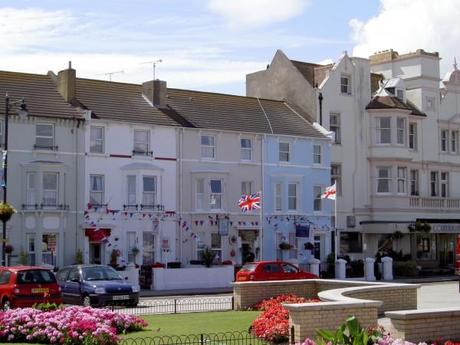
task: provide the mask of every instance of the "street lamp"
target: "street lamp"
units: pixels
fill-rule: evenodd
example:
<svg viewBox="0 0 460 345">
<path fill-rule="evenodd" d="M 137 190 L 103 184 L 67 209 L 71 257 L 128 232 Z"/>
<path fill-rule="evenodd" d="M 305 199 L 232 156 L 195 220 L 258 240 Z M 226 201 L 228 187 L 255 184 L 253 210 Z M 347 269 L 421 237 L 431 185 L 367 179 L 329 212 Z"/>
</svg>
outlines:
<svg viewBox="0 0 460 345">
<path fill-rule="evenodd" d="M 25 119 L 28 115 L 28 112 L 26 104 L 23 98 L 20 100 L 11 103 L 7 93 L 5 96 L 5 139 L 3 154 L 3 181 L 2 185 L 3 189 L 3 203 L 6 204 L 7 200 L 7 172 L 8 164 L 7 166 L 8 152 L 8 126 L 9 112 L 14 105 L 20 105 L 17 113 L 21 119 Z M 2 220 L 3 225 L 2 240 L 2 265 L 6 267 L 6 255 L 5 251 L 6 245 L 6 224 L 7 220 Z"/>
</svg>

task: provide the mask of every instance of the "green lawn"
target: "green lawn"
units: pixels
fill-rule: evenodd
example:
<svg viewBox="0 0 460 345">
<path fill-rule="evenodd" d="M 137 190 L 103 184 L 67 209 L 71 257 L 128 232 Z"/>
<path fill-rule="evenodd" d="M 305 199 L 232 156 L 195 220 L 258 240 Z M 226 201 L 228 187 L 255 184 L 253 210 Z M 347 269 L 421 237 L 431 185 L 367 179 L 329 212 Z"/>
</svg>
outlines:
<svg viewBox="0 0 460 345">
<path fill-rule="evenodd" d="M 182 335 L 206 333 L 213 333 L 235 331 L 244 331 L 248 329 L 252 322 L 260 312 L 256 311 L 227 311 L 223 312 L 190 313 L 182 314 L 161 315 L 145 316 L 141 317 L 150 324 L 145 331 L 130 333 L 123 336 L 123 338 L 148 337 L 171 335 Z"/>
</svg>

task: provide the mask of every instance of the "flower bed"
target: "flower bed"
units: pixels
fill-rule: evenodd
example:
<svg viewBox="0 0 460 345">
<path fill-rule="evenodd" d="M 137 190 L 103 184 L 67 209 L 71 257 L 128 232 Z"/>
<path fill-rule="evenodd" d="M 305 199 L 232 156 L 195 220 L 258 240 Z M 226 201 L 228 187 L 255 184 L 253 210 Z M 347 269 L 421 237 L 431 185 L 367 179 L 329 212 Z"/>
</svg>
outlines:
<svg viewBox="0 0 460 345">
<path fill-rule="evenodd" d="M 145 321 L 135 316 L 119 314 L 106 309 L 96 309 L 89 307 L 81 307 L 73 306 L 50 311 L 43 311 L 31 308 L 17 309 L 12 309 L 5 312 L 0 312 L 0 342 L 23 342 L 74 345 L 84 344 L 89 345 L 110 345 L 117 344 L 119 340 L 118 334 L 141 330 L 148 325 Z"/>
<path fill-rule="evenodd" d="M 251 328 L 253 334 L 264 340 L 276 343 L 284 342 L 288 340 L 289 332 L 289 313 L 282 305 L 282 303 L 312 303 L 319 302 L 319 299 L 309 299 L 291 294 L 289 295 L 282 295 L 261 301 L 255 305 L 250 309 L 261 310 L 262 312 L 253 322 Z"/>
</svg>

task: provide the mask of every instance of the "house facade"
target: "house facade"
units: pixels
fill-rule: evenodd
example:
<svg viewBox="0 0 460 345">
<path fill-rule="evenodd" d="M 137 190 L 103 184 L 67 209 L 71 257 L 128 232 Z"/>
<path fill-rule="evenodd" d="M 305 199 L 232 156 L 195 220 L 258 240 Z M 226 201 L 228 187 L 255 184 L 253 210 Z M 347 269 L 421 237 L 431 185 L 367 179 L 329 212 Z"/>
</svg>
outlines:
<svg viewBox="0 0 460 345">
<path fill-rule="evenodd" d="M 74 260 L 79 230 L 78 210 L 81 200 L 78 192 L 81 187 L 77 182 L 78 172 L 85 161 L 81 154 L 84 143 L 83 125 L 84 117 L 69 105 L 65 103 L 57 91 L 53 82 L 48 76 L 9 72 L 0 72 L 0 93 L 9 95 L 12 106 L 9 117 L 7 200 L 18 211 L 7 223 L 6 241 L 14 248 L 9 257 L 9 264 L 20 264 L 59 266 Z M 19 118 L 15 102 L 25 98 L 29 114 L 27 118 Z M 5 139 L 4 98 L 1 98 L 1 141 L 3 146 Z"/>
<path fill-rule="evenodd" d="M 247 76 L 247 94 L 262 96 L 269 92 L 274 97 L 289 99 L 292 103 L 305 109 L 312 109 L 305 104 L 315 103 L 310 115 L 336 135 L 331 150 L 331 181 L 337 184 L 337 213 L 336 225 L 340 239 L 338 254 L 358 259 L 375 255 L 379 252 L 393 251 L 410 257 L 425 267 L 453 267 L 456 241 L 459 232 L 457 215 L 459 210 L 458 165 L 458 120 L 457 116 L 458 74 L 456 66 L 444 79 L 440 90 L 439 54 L 419 51 L 402 55 L 392 51 L 378 53 L 367 59 L 350 57 L 345 53 L 332 65 L 320 65 L 290 60 L 279 50 L 268 69 Z M 314 98 L 310 101 L 299 99 L 303 91 Z M 276 90 L 266 90 L 263 85 L 276 85 Z M 432 229 L 428 234 L 419 228 Z"/>
</svg>

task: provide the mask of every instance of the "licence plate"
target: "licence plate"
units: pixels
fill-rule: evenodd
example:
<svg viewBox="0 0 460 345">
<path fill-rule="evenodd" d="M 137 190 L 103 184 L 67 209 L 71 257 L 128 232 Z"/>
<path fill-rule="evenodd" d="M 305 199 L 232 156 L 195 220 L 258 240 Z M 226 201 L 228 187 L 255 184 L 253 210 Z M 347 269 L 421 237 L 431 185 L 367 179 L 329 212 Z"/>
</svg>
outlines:
<svg viewBox="0 0 460 345">
<path fill-rule="evenodd" d="M 117 296 L 113 296 L 113 300 L 128 300 L 129 298 L 129 296 L 127 295 L 119 295 Z"/>
<path fill-rule="evenodd" d="M 33 293 L 47 293 L 49 292 L 49 288 L 32 288 L 31 291 Z"/>
</svg>

